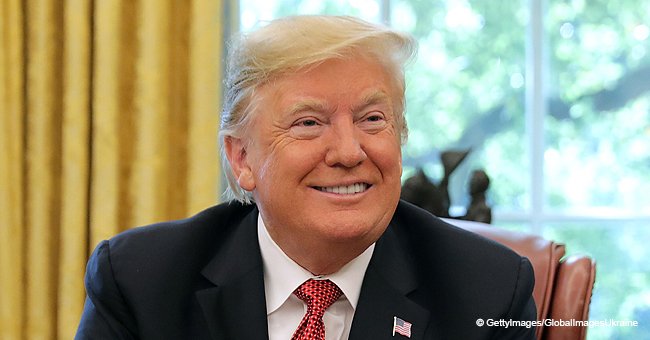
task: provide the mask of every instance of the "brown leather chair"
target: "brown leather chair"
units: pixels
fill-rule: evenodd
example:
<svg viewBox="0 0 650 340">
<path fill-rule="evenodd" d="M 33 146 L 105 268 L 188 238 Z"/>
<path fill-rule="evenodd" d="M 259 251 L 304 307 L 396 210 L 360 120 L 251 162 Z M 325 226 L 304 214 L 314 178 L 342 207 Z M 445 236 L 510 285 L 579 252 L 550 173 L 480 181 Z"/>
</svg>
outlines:
<svg viewBox="0 0 650 340">
<path fill-rule="evenodd" d="M 475 222 L 450 219 L 444 219 L 449 223 L 491 239 L 509 247 L 519 254 L 528 258 L 531 262 L 535 272 L 535 284 L 533 294 L 537 307 L 537 320 L 551 319 L 556 321 L 563 320 L 588 320 L 588 313 L 595 277 L 595 262 L 589 257 L 576 255 L 565 257 L 565 246 L 535 235 L 502 229 L 491 225 Z M 543 326 L 536 329 L 537 338 L 549 340 L 562 339 L 585 339 L 587 328 L 579 326 Z"/>
</svg>

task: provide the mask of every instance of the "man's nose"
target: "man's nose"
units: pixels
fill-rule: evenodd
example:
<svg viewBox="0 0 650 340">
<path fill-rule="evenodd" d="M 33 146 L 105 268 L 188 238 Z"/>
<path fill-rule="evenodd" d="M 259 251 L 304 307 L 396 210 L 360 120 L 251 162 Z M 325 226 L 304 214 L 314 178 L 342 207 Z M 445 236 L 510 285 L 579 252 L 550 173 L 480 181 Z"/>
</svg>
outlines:
<svg viewBox="0 0 650 340">
<path fill-rule="evenodd" d="M 325 159 L 326 164 L 332 167 L 337 166 L 341 166 L 350 168 L 358 165 L 368 158 L 364 150 L 357 134 L 360 133 L 352 121 L 340 124 L 333 124 L 331 133 L 329 136 L 329 141 L 328 150 Z"/>
</svg>

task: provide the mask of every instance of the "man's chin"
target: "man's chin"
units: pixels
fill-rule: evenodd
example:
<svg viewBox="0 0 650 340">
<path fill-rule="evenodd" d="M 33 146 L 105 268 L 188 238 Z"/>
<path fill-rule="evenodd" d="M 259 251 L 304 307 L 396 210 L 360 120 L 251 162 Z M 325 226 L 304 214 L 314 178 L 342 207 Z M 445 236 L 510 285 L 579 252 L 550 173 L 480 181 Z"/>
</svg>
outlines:
<svg viewBox="0 0 650 340">
<path fill-rule="evenodd" d="M 361 243 L 368 243 L 367 246 L 376 241 L 386 228 L 387 224 L 382 226 L 380 223 L 369 223 L 367 219 L 358 219 L 353 220 L 337 221 L 331 220 L 321 228 L 321 234 L 325 241 L 328 241 L 334 243 L 344 243 L 348 244 Z"/>
</svg>

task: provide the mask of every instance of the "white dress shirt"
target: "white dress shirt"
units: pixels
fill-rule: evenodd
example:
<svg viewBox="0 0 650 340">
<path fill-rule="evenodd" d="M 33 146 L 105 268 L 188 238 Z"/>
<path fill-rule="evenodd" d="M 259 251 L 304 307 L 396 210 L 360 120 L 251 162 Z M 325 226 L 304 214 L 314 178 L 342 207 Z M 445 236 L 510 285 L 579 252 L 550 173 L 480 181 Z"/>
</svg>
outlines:
<svg viewBox="0 0 650 340">
<path fill-rule="evenodd" d="M 342 297 L 326 310 L 323 319 L 325 326 L 325 340 L 347 340 L 350 332 L 352 321 L 359 297 L 363 279 L 374 249 L 374 243 L 361 254 L 347 264 L 337 272 L 329 275 L 316 276 L 303 268 L 288 257 L 275 242 L 269 234 L 260 215 L 258 215 L 258 237 L 264 268 L 264 278 L 269 338 L 271 340 L 290 340 L 307 310 L 306 304 L 294 295 L 293 291 L 304 282 L 309 279 L 328 279 L 335 283 L 343 292 Z"/>
</svg>

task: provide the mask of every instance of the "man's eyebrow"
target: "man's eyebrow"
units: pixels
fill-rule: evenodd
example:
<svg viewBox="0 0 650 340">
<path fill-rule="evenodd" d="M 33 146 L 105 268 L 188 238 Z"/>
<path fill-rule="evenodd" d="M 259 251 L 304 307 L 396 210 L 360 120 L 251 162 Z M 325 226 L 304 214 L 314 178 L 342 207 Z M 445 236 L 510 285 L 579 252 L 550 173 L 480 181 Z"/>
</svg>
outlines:
<svg viewBox="0 0 650 340">
<path fill-rule="evenodd" d="M 321 101 L 313 99 L 304 99 L 295 103 L 288 108 L 286 112 L 289 117 L 308 111 L 322 113 L 334 111 L 336 109 L 329 106 L 325 103 Z M 366 107 L 377 104 L 391 104 L 391 99 L 384 91 L 374 91 L 362 97 L 358 104 L 352 107 L 351 111 L 356 113 L 361 111 Z"/>
<path fill-rule="evenodd" d="M 328 111 L 327 106 L 322 102 L 317 100 L 308 99 L 302 100 L 290 106 L 286 112 L 288 116 L 293 116 L 301 113 L 307 111 L 320 112 L 320 113 Z"/>
<path fill-rule="evenodd" d="M 352 108 L 352 112 L 357 112 L 362 111 L 366 107 L 377 104 L 390 104 L 391 102 L 390 98 L 385 92 L 381 91 L 376 91 L 368 94 L 364 96 L 358 105 L 356 105 Z"/>
</svg>

